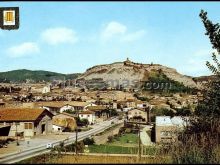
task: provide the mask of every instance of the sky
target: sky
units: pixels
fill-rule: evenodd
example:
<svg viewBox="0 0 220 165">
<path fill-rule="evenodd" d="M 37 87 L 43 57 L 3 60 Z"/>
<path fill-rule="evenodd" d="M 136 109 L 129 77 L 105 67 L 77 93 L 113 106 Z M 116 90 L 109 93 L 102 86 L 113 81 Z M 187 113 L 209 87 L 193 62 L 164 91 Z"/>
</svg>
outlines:
<svg viewBox="0 0 220 165">
<path fill-rule="evenodd" d="M 220 2 L 0 2 L 0 7 L 19 7 L 20 13 L 20 26 L 18 30 L 0 30 L 0 72 L 18 69 L 45 70 L 63 73 L 82 73 L 92 66 L 102 64 L 109 64 L 114 62 L 125 61 L 127 57 L 134 62 L 159 64 L 174 68 L 180 73 L 191 76 L 211 75 L 205 64 L 207 60 L 212 62 L 211 53 L 214 51 L 207 36 L 205 34 L 205 29 L 199 16 L 201 9 L 208 11 L 208 18 L 215 23 L 220 23 Z"/>
</svg>

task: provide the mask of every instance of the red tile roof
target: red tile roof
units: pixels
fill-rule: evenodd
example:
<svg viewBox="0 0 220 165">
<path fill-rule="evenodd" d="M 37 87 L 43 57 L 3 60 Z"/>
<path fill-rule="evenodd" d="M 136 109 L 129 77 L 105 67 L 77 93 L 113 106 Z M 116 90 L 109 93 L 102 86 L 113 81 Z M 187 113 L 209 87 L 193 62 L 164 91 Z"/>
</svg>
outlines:
<svg viewBox="0 0 220 165">
<path fill-rule="evenodd" d="M 10 108 L 6 109 L 0 109 L 0 122 L 9 121 L 34 121 L 45 111 L 51 115 L 52 115 L 49 111 L 42 109 L 26 109 L 12 108 L 8 109 Z"/>
</svg>

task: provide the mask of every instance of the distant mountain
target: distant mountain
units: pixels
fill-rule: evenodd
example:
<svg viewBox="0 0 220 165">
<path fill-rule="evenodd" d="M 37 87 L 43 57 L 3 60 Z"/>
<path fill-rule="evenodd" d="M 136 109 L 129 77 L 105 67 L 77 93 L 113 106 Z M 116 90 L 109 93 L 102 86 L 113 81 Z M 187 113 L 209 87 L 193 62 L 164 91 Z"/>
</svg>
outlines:
<svg viewBox="0 0 220 165">
<path fill-rule="evenodd" d="M 16 70 L 4 72 L 0 72 L 0 82 L 25 82 L 29 81 L 34 82 L 40 82 L 44 81 L 47 82 L 53 80 L 75 79 L 80 75 L 79 73 L 73 74 L 64 74 L 53 72 L 40 70 L 34 71 L 23 69 L 19 70 Z"/>
</svg>

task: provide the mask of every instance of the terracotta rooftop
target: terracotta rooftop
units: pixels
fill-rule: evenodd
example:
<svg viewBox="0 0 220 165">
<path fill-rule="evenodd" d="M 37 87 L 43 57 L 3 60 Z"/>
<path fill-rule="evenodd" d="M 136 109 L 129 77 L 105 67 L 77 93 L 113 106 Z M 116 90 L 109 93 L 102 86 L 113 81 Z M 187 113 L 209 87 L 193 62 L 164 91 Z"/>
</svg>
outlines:
<svg viewBox="0 0 220 165">
<path fill-rule="evenodd" d="M 67 113 L 65 112 L 63 112 L 53 117 L 69 117 L 73 118 L 77 116 L 76 115 Z"/>
<path fill-rule="evenodd" d="M 12 108 L 8 109 L 10 108 L 6 109 L 0 109 L 0 122 L 7 121 L 35 121 L 44 111 L 48 111 L 47 110 L 39 109 L 30 109 L 26 108 L 27 109 Z M 48 113 L 50 113 L 49 110 Z"/>
</svg>

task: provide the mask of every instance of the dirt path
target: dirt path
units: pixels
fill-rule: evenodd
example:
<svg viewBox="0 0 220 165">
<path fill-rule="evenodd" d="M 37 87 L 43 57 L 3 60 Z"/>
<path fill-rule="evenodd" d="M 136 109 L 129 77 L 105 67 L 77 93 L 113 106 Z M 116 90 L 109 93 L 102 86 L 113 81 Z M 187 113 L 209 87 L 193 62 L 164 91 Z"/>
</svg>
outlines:
<svg viewBox="0 0 220 165">
<path fill-rule="evenodd" d="M 150 128 L 146 126 L 140 133 L 140 137 L 141 141 L 144 146 L 150 146 L 154 144 L 151 142 L 151 138 L 148 134 L 147 131 L 151 129 Z"/>
</svg>

